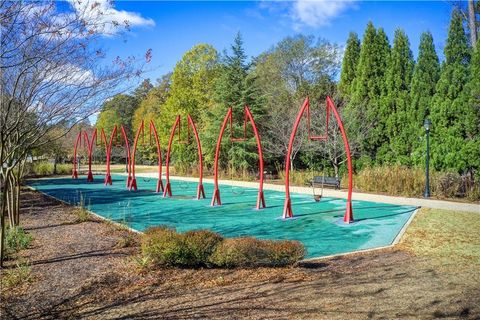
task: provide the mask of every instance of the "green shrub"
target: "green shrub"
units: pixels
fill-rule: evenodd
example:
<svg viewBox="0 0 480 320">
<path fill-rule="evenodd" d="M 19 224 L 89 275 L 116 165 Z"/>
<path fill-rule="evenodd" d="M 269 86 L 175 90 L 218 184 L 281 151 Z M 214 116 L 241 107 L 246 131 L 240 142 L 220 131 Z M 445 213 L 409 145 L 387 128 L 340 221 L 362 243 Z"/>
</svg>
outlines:
<svg viewBox="0 0 480 320">
<path fill-rule="evenodd" d="M 249 237 L 237 238 L 226 239 L 221 243 L 217 247 L 210 259 L 212 264 L 221 267 L 229 268 L 242 267 L 279 266 L 284 266 L 291 265 L 304 258 L 305 252 L 304 246 L 300 242 L 284 240 L 280 241 L 265 240 L 261 240 Z"/>
<path fill-rule="evenodd" d="M 143 256 L 149 258 L 153 265 L 164 267 L 185 266 L 188 266 L 189 253 L 184 241 L 184 237 L 173 229 L 163 226 L 147 229 L 143 238 L 141 247 Z"/>
<path fill-rule="evenodd" d="M 194 267 L 197 266 L 209 266 L 209 259 L 212 254 L 215 250 L 217 246 L 223 239 L 220 235 L 211 231 L 205 230 L 196 230 L 194 231 L 189 231 L 183 234 L 184 239 L 189 255 L 189 265 Z"/>
<path fill-rule="evenodd" d="M 281 241 L 261 240 L 253 238 L 241 238 L 223 239 L 219 234 L 206 230 L 191 231 L 181 234 L 170 228 L 163 226 L 147 229 L 142 241 L 142 255 L 144 260 L 158 267 L 222 267 L 226 268 L 270 266 L 282 266 L 291 265 L 303 258 L 305 254 L 305 249 L 299 241 Z"/>
<path fill-rule="evenodd" d="M 33 239 L 33 236 L 25 232 L 22 227 L 15 227 L 6 229 L 5 240 L 5 251 L 7 258 L 21 250 L 27 249 Z"/>
</svg>

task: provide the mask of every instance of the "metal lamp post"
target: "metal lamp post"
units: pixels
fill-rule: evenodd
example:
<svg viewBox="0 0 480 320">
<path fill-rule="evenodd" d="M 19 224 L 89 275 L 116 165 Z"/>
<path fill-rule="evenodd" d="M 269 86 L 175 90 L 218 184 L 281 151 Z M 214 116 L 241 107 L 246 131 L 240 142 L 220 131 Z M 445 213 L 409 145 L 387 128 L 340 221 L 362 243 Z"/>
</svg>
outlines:
<svg viewBox="0 0 480 320">
<path fill-rule="evenodd" d="M 424 126 L 426 134 L 426 183 L 425 187 L 424 196 L 426 198 L 430 198 L 429 175 L 429 134 L 431 126 L 431 122 L 429 119 L 425 119 L 424 122 Z"/>
</svg>

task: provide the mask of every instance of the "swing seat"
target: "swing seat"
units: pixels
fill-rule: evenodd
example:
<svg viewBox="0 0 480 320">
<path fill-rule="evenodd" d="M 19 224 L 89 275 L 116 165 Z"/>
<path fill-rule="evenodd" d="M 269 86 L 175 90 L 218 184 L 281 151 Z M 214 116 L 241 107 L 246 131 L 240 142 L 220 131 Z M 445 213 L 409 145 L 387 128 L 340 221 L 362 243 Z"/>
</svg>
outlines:
<svg viewBox="0 0 480 320">
<path fill-rule="evenodd" d="M 320 201 L 322 197 L 322 195 L 314 195 L 314 198 L 315 202 L 320 202 Z"/>
</svg>

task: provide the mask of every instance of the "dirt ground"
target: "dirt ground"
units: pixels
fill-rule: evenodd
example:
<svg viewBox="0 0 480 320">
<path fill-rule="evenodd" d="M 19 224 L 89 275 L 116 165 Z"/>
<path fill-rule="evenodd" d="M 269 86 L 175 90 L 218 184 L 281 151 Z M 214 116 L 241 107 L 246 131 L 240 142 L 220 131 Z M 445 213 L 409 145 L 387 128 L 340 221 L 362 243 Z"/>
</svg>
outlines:
<svg viewBox="0 0 480 320">
<path fill-rule="evenodd" d="M 188 318 L 229 319 L 386 319 L 409 318 L 415 319 L 448 318 L 480 319 L 480 265 L 463 259 L 457 261 L 454 252 L 448 260 L 436 259 L 434 255 L 413 255 L 407 242 L 395 249 L 378 251 L 307 263 L 293 268 L 228 270 L 196 270 L 170 269 L 141 273 L 135 260 L 139 243 L 124 247 L 131 235 L 112 224 L 96 220 L 78 223 L 72 208 L 35 192 L 27 191 L 22 200 L 22 226 L 35 237 L 30 248 L 21 252 L 19 258 L 31 263 L 34 281 L 1 292 L 1 319 L 62 319 L 67 318 L 114 319 L 184 319 Z M 16 261 L 7 261 L 7 267 L 13 268 Z"/>
</svg>

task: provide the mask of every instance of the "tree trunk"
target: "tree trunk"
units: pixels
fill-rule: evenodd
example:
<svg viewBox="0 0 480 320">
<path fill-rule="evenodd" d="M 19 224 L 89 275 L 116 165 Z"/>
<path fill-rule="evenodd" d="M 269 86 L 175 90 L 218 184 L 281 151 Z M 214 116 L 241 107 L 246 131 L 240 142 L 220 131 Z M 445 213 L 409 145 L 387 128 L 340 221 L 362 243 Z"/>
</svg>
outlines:
<svg viewBox="0 0 480 320">
<path fill-rule="evenodd" d="M 1 222 L 0 231 L 0 268 L 3 268 L 4 255 L 5 247 L 5 216 L 7 212 L 7 194 L 8 190 L 7 183 L 9 173 L 7 170 L 6 176 L 3 177 L 3 181 L 0 180 L 0 184 L 2 188 L 2 196 L 0 208 L 0 224 Z"/>
<path fill-rule="evenodd" d="M 476 47 L 477 37 L 476 18 L 474 4 L 474 0 L 468 0 L 468 15 L 470 34 L 471 44 L 474 51 Z"/>
<path fill-rule="evenodd" d="M 53 174 L 56 175 L 57 173 L 57 162 L 58 160 L 57 161 L 58 158 L 56 154 L 54 157 L 54 159 Z"/>
</svg>

